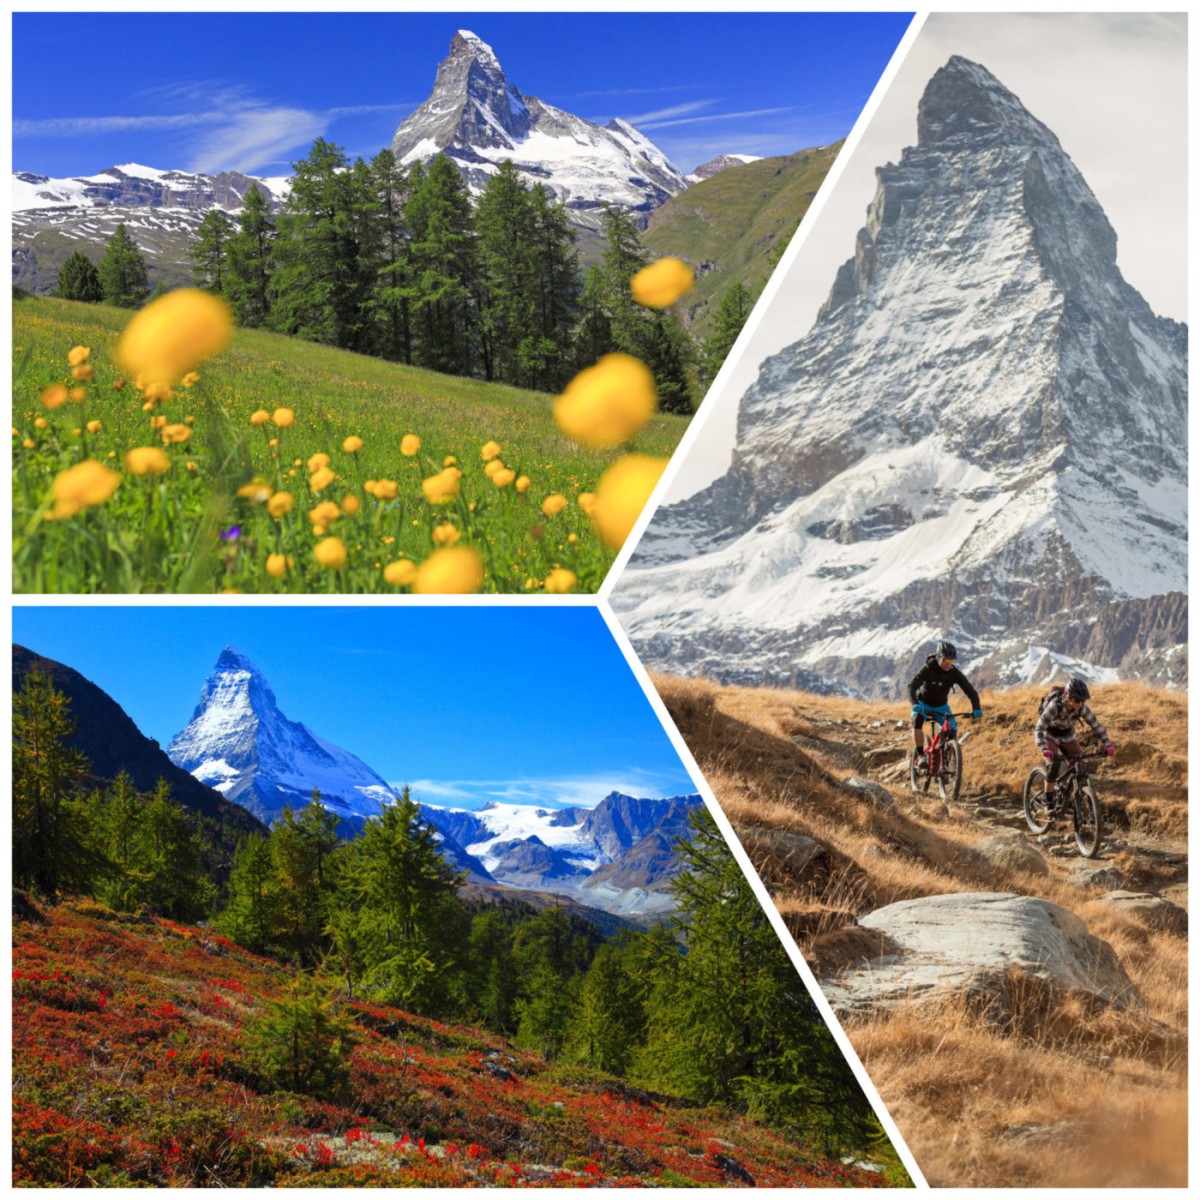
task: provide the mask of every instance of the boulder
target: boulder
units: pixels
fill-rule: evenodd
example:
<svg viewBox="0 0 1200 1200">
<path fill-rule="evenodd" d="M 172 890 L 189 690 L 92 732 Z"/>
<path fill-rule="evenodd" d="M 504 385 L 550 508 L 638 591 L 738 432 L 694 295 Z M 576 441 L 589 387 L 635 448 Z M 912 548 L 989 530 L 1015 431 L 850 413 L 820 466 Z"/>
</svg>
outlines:
<svg viewBox="0 0 1200 1200">
<path fill-rule="evenodd" d="M 969 853 L 978 860 L 996 868 L 1020 870 L 1046 876 L 1050 875 L 1050 868 L 1044 857 L 1020 837 L 1002 834 L 984 839 L 971 845 Z"/>
<path fill-rule="evenodd" d="M 1155 894 L 1125 890 L 1113 890 L 1096 901 L 1107 908 L 1134 915 L 1149 927 L 1186 937 L 1188 922 L 1188 912 L 1183 908 Z"/>
<path fill-rule="evenodd" d="M 1081 920 L 1066 909 L 1040 898 L 1002 893 L 969 893 L 926 897 L 891 904 L 860 919 L 859 927 L 879 937 L 881 949 L 872 957 L 821 981 L 832 1008 L 844 1015 L 862 1015 L 880 1007 L 965 993 L 1007 1007 L 1007 980 L 1014 967 L 1059 989 L 1080 991 L 1113 1005 L 1142 1007 L 1142 1001 L 1111 946 L 1090 934 Z"/>
<path fill-rule="evenodd" d="M 757 826 L 738 829 L 738 835 L 755 868 L 766 885 L 772 890 L 795 885 L 797 880 L 816 858 L 823 856 L 825 849 L 823 845 L 812 838 L 786 830 Z"/>
<path fill-rule="evenodd" d="M 862 799 L 866 800 L 875 807 L 889 811 L 894 811 L 896 807 L 896 802 L 890 791 L 878 783 L 852 775 L 842 781 L 842 786 Z"/>
</svg>

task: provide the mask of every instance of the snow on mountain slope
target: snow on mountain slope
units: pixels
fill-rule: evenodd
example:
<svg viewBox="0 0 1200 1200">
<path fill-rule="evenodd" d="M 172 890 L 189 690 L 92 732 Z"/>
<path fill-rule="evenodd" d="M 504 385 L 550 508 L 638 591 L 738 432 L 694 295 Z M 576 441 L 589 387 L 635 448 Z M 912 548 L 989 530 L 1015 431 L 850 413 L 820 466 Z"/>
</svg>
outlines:
<svg viewBox="0 0 1200 1200">
<path fill-rule="evenodd" d="M 644 659 L 660 669 L 744 681 L 894 695 L 935 638 L 949 635 L 984 682 L 1027 679 L 1032 645 L 1127 676 L 1180 685 L 1186 675 L 1186 492 L 1186 327 L 1154 315 L 1116 267 L 1116 236 L 1088 186 L 1053 134 L 983 67 L 956 56 L 931 79 L 919 107 L 917 145 L 877 172 L 879 187 L 855 246 L 808 336 L 766 361 L 740 406 L 736 449 L 729 473 L 697 496 L 658 512 L 612 600 Z"/>
<path fill-rule="evenodd" d="M 230 647 L 222 652 L 188 726 L 174 737 L 166 751 L 173 762 L 268 823 L 278 819 L 285 805 L 297 810 L 307 804 L 315 788 L 324 807 L 341 819 L 345 832 L 354 832 L 396 798 L 393 789 L 359 758 L 317 736 L 301 724 L 288 720 L 280 711 L 269 685 L 251 661 Z"/>
<path fill-rule="evenodd" d="M 610 203 L 644 214 L 687 186 L 687 181 L 648 137 L 618 118 L 601 127 L 521 92 L 509 82 L 492 48 L 471 32 L 462 29 L 453 36 L 447 58 L 439 65 L 431 96 L 398 126 L 391 146 L 400 162 L 427 161 L 443 151 L 455 162 L 473 194 L 481 193 L 500 162 L 511 159 L 529 184 L 545 184 L 578 223 L 597 226 L 602 202 Z"/>
</svg>

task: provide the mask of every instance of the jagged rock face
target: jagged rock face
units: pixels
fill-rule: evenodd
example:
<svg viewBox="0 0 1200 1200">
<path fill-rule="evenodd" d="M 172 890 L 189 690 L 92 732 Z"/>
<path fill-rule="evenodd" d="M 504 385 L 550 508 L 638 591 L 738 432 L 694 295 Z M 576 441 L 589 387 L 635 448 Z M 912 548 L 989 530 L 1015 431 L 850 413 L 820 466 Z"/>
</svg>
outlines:
<svg viewBox="0 0 1200 1200">
<path fill-rule="evenodd" d="M 741 165 L 758 160 L 757 156 L 733 154 L 722 154 L 696 167 L 692 174 L 692 178 L 696 180 L 705 179 L 717 174 L 729 167 Z"/>
<path fill-rule="evenodd" d="M 213 209 L 225 212 L 234 221 L 251 186 L 257 186 L 277 208 L 287 195 L 288 179 L 251 177 L 234 171 L 210 175 L 124 164 L 88 176 L 60 180 L 22 171 L 13 174 L 13 284 L 30 292 L 46 293 L 56 285 L 59 268 L 72 250 L 81 250 L 98 263 L 106 244 L 119 223 L 123 222 L 147 261 L 152 282 L 174 287 L 192 282 L 192 266 L 188 255 L 204 216 Z"/>
<path fill-rule="evenodd" d="M 434 87 L 428 99 L 398 126 L 391 145 L 399 162 L 428 161 L 443 151 L 455 162 L 472 193 L 481 193 L 500 162 L 511 159 L 529 185 L 544 184 L 566 205 L 576 223 L 598 226 L 602 202 L 612 203 L 644 215 L 687 186 L 686 179 L 649 140 L 627 123 L 616 119 L 601 127 L 520 92 L 507 78 L 491 47 L 469 31 L 458 31 L 452 40 L 448 57 L 439 65 Z"/>
<path fill-rule="evenodd" d="M 809 335 L 766 361 L 740 406 L 736 451 L 728 474 L 697 496 L 659 512 L 613 599 L 642 656 L 661 669 L 743 683 L 769 683 L 882 696 L 897 695 L 934 640 L 949 635 L 983 684 L 1020 682 L 1035 644 L 1130 676 L 1178 686 L 1186 678 L 1186 327 L 1156 316 L 1116 267 L 1116 236 L 1086 183 L 1053 134 L 983 67 L 956 56 L 931 79 L 920 105 L 918 144 L 882 169 L 866 222 Z"/>
<path fill-rule="evenodd" d="M 339 817 L 340 832 L 353 833 L 395 799 L 394 789 L 360 759 L 324 740 L 282 714 L 267 681 L 249 659 L 230 647 L 222 652 L 188 726 L 173 738 L 166 752 L 175 764 L 268 823 L 278 819 L 285 805 L 297 811 L 307 804 L 316 789 L 325 808 Z"/>
</svg>

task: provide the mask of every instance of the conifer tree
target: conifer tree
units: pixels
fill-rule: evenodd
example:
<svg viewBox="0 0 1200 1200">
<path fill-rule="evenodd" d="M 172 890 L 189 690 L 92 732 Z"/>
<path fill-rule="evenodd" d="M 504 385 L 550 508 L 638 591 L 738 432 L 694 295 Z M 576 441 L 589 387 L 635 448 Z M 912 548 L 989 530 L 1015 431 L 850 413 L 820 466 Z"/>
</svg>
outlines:
<svg viewBox="0 0 1200 1200">
<path fill-rule="evenodd" d="M 574 248 L 575 236 L 563 204 L 554 202 L 548 188 L 537 184 L 529 193 L 535 266 L 534 277 L 537 293 L 538 328 L 517 349 L 518 363 L 530 386 L 544 390 L 561 390 L 572 377 L 571 331 L 575 324 L 579 306 L 580 289 L 578 256 Z"/>
<path fill-rule="evenodd" d="M 700 376 L 703 384 L 706 388 L 716 376 L 738 337 L 751 311 L 752 303 L 748 289 L 739 280 L 725 290 L 714 318 L 713 331 L 704 343 L 700 364 Z"/>
<path fill-rule="evenodd" d="M 158 914 L 177 920 L 195 920 L 207 915 L 215 895 L 215 887 L 205 872 L 204 847 L 200 835 L 190 827 L 184 809 L 173 801 L 169 785 L 161 778 L 145 806 L 135 831 L 127 876 L 128 899 L 134 903 L 145 905 Z"/>
<path fill-rule="evenodd" d="M 147 266 L 139 249 L 121 221 L 109 239 L 98 269 L 98 274 L 105 303 L 121 307 L 134 308 L 144 304 L 150 293 Z"/>
<path fill-rule="evenodd" d="M 192 263 L 193 281 L 196 287 L 222 294 L 225 289 L 226 263 L 230 233 L 230 221 L 221 210 L 214 209 L 206 213 L 197 231 L 197 239 L 188 253 Z"/>
<path fill-rule="evenodd" d="M 103 300 L 103 292 L 97 268 L 87 256 L 76 249 L 67 257 L 59 271 L 53 295 L 59 298 L 70 300 L 95 303 Z"/>
<path fill-rule="evenodd" d="M 266 324 L 270 311 L 270 283 L 275 267 L 274 245 L 276 233 L 269 200 L 257 186 L 251 186 L 245 197 L 238 223 L 238 231 L 229 238 L 226 249 L 226 266 L 223 285 L 238 324 L 247 327 L 258 327 Z"/>
<path fill-rule="evenodd" d="M 604 355 L 615 349 L 611 322 L 605 303 L 605 285 L 603 272 L 599 264 L 593 264 L 588 270 L 580 302 L 580 319 L 573 345 L 574 369 L 580 371 L 593 365 Z"/>
<path fill-rule="evenodd" d="M 518 988 L 518 980 L 511 947 L 511 933 L 504 919 L 494 910 L 475 915 L 472 920 L 467 960 L 471 976 L 470 998 L 485 1024 L 497 1032 L 510 1033 L 515 1030 L 515 1005 Z"/>
<path fill-rule="evenodd" d="M 646 1028 L 642 991 L 638 981 L 628 970 L 619 950 L 610 944 L 599 948 L 579 987 L 578 999 L 568 1033 L 567 1055 L 572 1061 L 589 1065 L 620 1075 L 625 1075 Z"/>
<path fill-rule="evenodd" d="M 384 149 L 371 162 L 378 229 L 379 260 L 375 286 L 374 309 L 379 327 L 379 353 L 386 358 L 407 363 L 412 362 L 411 293 L 409 287 L 409 240 L 404 220 L 404 207 L 411 192 L 413 180 L 422 174 L 419 162 L 407 170 L 399 166 L 391 149 Z"/>
<path fill-rule="evenodd" d="M 326 949 L 324 930 L 336 896 L 333 856 L 338 844 L 336 829 L 337 818 L 323 809 L 316 791 L 298 817 L 290 807 L 285 807 L 280 818 L 272 827 L 269 841 L 272 861 L 278 885 L 278 933 L 280 944 L 306 966 L 316 965 Z"/>
<path fill-rule="evenodd" d="M 220 929 L 232 940 L 253 951 L 264 952 L 274 943 L 279 919 L 279 888 L 268 838 L 253 834 L 239 840 L 235 850 L 228 888 L 228 898 L 218 922 Z"/>
</svg>

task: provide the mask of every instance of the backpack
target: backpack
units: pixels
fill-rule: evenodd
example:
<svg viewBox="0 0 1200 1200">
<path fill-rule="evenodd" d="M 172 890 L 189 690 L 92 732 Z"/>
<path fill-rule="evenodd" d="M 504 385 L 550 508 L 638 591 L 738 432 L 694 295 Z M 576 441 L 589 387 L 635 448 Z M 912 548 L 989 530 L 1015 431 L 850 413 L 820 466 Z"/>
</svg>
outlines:
<svg viewBox="0 0 1200 1200">
<path fill-rule="evenodd" d="M 1039 703 L 1038 710 L 1038 716 L 1040 718 L 1047 704 L 1053 699 L 1061 698 L 1065 690 L 1064 685 L 1056 685 L 1049 690 L 1042 698 Z"/>
</svg>

